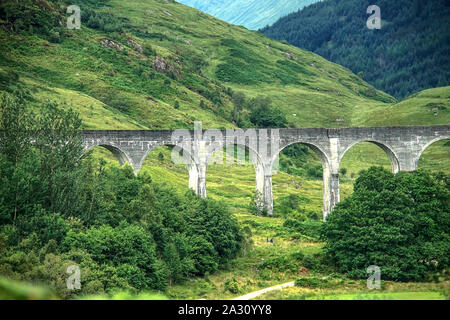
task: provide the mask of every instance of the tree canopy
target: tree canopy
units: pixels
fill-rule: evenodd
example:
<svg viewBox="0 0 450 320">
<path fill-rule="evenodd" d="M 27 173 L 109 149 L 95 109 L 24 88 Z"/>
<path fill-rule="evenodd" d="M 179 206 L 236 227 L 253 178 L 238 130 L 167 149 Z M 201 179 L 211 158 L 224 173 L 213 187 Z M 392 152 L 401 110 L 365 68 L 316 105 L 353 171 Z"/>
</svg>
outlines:
<svg viewBox="0 0 450 320">
<path fill-rule="evenodd" d="M 450 237 L 448 233 L 450 229 L 450 177 L 443 174 L 433 174 L 420 170 L 414 173 L 402 173 L 394 174 L 380 167 L 373 167 L 362 173 L 355 183 L 352 196 L 339 203 L 328 217 L 322 231 L 322 238 L 326 240 L 325 251 L 339 271 L 356 278 L 367 278 L 366 270 L 369 265 L 380 266 L 382 279 L 402 281 L 415 280 L 428 280 L 432 275 L 448 268 L 450 261 Z"/>
<path fill-rule="evenodd" d="M 109 164 L 89 153 L 83 155 L 79 116 L 72 111 L 50 103 L 41 107 L 38 114 L 32 116 L 23 101 L 5 96 L 2 100 L 0 118 L 2 138 L 0 142 L 0 274 L 12 279 L 46 283 L 50 285 L 61 298 L 69 298 L 76 294 L 83 295 L 109 293 L 118 289 L 135 291 L 140 290 L 163 290 L 168 284 L 179 283 L 193 276 L 211 273 L 223 266 L 240 252 L 243 236 L 237 222 L 224 204 L 211 199 L 202 199 L 189 190 L 184 194 L 180 194 L 171 187 L 154 183 L 149 175 L 144 172 L 136 177 L 130 165 Z M 82 286 L 81 291 L 73 292 L 66 288 L 67 268 L 70 264 L 80 266 Z"/>
</svg>

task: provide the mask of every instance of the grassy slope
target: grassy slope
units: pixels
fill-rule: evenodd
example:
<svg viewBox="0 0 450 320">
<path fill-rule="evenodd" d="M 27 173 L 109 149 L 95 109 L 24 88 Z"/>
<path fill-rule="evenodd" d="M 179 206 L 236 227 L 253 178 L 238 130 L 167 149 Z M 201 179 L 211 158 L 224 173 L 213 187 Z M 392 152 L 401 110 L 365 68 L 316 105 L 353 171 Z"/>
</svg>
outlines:
<svg viewBox="0 0 450 320">
<path fill-rule="evenodd" d="M 15 70 L 29 89 L 41 91 L 50 88 L 78 91 L 92 98 L 73 105 L 87 119 L 84 109 L 96 100 L 102 101 L 116 114 L 124 113 L 142 126 L 149 128 L 173 128 L 190 125 L 196 120 L 204 121 L 204 127 L 233 126 L 230 122 L 222 119 L 231 112 L 232 105 L 223 88 L 228 86 L 254 96 L 263 93 L 273 99 L 275 105 L 286 113 L 290 122 L 297 127 L 337 126 L 336 119 L 344 118 L 344 125 L 352 125 L 350 117 L 356 105 L 373 106 L 381 105 L 379 100 L 394 101 L 391 97 L 376 90 L 374 99 L 364 96 L 371 87 L 343 67 L 331 63 L 312 53 L 271 40 L 256 32 L 233 26 L 181 4 L 154 0 L 126 2 L 114 0 L 109 2 L 113 10 L 106 7 L 97 10 L 118 13 L 117 18 L 124 17 L 128 19 L 125 33 L 113 35 L 84 27 L 80 30 L 66 31 L 69 36 L 60 43 L 50 43 L 41 37 L 0 32 L 1 51 L 0 66 L 5 74 Z M 151 44 L 157 55 L 166 59 L 181 70 L 183 79 L 172 80 L 170 86 L 163 83 L 168 77 L 152 71 L 151 64 L 155 59 L 141 54 L 127 43 L 127 39 L 132 39 L 142 45 Z M 203 86 L 220 94 L 222 105 L 208 101 L 199 95 L 194 84 L 203 81 Z M 99 46 L 99 40 L 104 38 L 113 39 L 125 47 L 127 53 Z M 191 70 L 189 59 L 195 56 L 207 62 L 208 66 L 197 72 Z M 37 95 L 38 102 L 47 97 L 57 101 L 66 101 L 65 97 L 56 91 L 49 91 L 44 97 Z M 113 114 L 106 112 L 97 116 L 114 124 Z M 243 64 L 237 73 L 229 69 L 237 60 Z M 284 56 L 284 52 L 295 53 L 295 60 L 289 60 Z M 111 124 L 99 123 L 97 129 L 112 128 Z M 200 109 L 200 98 L 207 102 L 208 108 Z M 218 73 L 218 64 L 225 68 L 225 76 Z M 223 45 L 224 39 L 234 39 L 236 43 Z M 178 110 L 173 108 L 176 99 L 181 104 Z M 217 78 L 229 79 L 235 82 L 226 83 Z M 231 56 L 234 49 L 241 57 Z"/>
<path fill-rule="evenodd" d="M 369 108 L 361 109 L 357 109 L 359 112 L 353 114 L 355 123 L 361 123 L 367 126 L 399 126 L 415 124 L 420 125 L 424 124 L 429 125 L 450 124 L 450 86 L 443 87 L 424 90 L 409 97 L 395 104 L 385 107 L 380 107 L 372 110 Z"/>
<path fill-rule="evenodd" d="M 108 129 L 129 127 L 158 128 L 175 128 L 191 126 L 195 120 L 204 121 L 204 127 L 234 126 L 229 122 L 232 105 L 225 91 L 227 87 L 242 91 L 252 98 L 261 93 L 272 98 L 274 104 L 284 112 L 293 127 L 328 127 L 376 125 L 447 124 L 450 116 L 449 87 L 428 90 L 397 104 L 393 97 L 376 90 L 345 68 L 327 61 L 313 53 L 272 40 L 257 32 L 234 26 L 181 4 L 155 0 L 141 0 L 130 2 L 111 0 L 107 6 L 95 9 L 100 12 L 108 12 L 125 21 L 124 33 L 107 33 L 82 26 L 82 30 L 66 30 L 62 43 L 50 43 L 42 37 L 16 34 L 0 29 L 0 78 L 17 71 L 21 83 L 32 91 L 37 104 L 47 99 L 71 103 L 81 114 L 86 128 Z M 165 83 L 170 78 L 153 70 L 151 66 L 156 56 L 143 55 L 129 44 L 130 39 L 142 45 L 151 45 L 159 57 L 163 57 L 180 71 L 181 77 Z M 123 52 L 110 48 L 100 47 L 99 39 L 112 39 L 126 48 Z M 204 97 L 198 93 L 207 90 L 220 96 L 221 103 Z M 421 104 L 436 104 L 442 106 L 437 116 Z M 92 105 L 97 106 L 97 113 L 92 115 L 85 110 Z M 85 99 L 67 98 L 77 92 L 82 93 Z M 197 70 L 192 66 L 201 61 L 208 65 Z M 294 61 L 285 57 L 286 52 L 295 54 Z M 200 108 L 200 100 L 206 101 L 206 107 Z M 174 109 L 175 100 L 179 102 L 180 109 Z"/>
</svg>

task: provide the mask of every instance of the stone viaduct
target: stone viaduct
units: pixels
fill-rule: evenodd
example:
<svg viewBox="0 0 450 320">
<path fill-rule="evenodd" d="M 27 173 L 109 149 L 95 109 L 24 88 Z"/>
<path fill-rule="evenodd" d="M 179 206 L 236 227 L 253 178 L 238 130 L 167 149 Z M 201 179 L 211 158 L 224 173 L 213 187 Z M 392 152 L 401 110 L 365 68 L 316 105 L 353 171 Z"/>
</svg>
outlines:
<svg viewBox="0 0 450 320">
<path fill-rule="evenodd" d="M 284 148 L 297 143 L 305 144 L 315 151 L 322 161 L 323 171 L 323 208 L 324 220 L 327 215 L 340 200 L 339 181 L 339 168 L 341 159 L 350 148 L 361 142 L 369 142 L 375 144 L 385 151 L 391 162 L 393 172 L 404 171 L 412 172 L 417 169 L 420 156 L 428 146 L 437 141 L 450 138 L 450 125 L 435 126 L 370 127 L 341 128 L 337 129 L 317 128 L 288 129 L 208 130 L 160 130 L 117 131 L 113 130 L 96 131 L 83 131 L 83 142 L 85 151 L 96 146 L 103 146 L 115 155 L 121 164 L 128 162 L 134 169 L 135 173 L 139 172 L 146 157 L 154 149 L 161 146 L 172 146 L 183 152 L 183 158 L 189 172 L 189 187 L 202 197 L 206 197 L 206 178 L 207 166 L 215 152 L 229 146 L 237 145 L 246 148 L 250 154 L 256 173 L 256 189 L 261 193 L 261 203 L 269 214 L 273 213 L 272 179 L 274 165 L 278 155 Z"/>
</svg>

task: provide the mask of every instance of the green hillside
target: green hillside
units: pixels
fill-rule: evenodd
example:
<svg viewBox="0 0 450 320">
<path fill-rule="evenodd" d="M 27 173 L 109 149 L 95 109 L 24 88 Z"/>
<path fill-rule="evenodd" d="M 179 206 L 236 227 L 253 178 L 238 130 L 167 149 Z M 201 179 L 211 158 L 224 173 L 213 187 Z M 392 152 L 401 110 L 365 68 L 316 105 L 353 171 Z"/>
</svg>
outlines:
<svg viewBox="0 0 450 320">
<path fill-rule="evenodd" d="M 290 127 L 331 127 L 367 125 L 378 121 L 367 119 L 367 112 L 388 110 L 390 124 L 400 120 L 403 125 L 432 123 L 439 124 L 448 123 L 447 110 L 441 110 L 438 117 L 410 117 L 404 119 L 403 110 L 394 106 L 395 99 L 384 93 L 376 90 L 345 68 L 327 61 L 317 55 L 267 38 L 259 33 L 231 25 L 178 3 L 155 0 L 144 0 L 125 3 L 113 0 L 94 6 L 87 0 L 81 2 L 82 20 L 81 30 L 70 30 L 59 25 L 59 21 L 66 21 L 65 3 L 61 1 L 39 2 L 29 0 L 18 3 L 11 1 L 3 2 L 0 8 L 1 19 L 0 40 L 0 91 L 11 91 L 18 87 L 27 90 L 30 101 L 36 106 L 49 99 L 69 105 L 79 111 L 84 121 L 84 128 L 107 129 L 144 128 L 169 128 L 192 127 L 194 121 L 202 121 L 204 127 L 233 127 L 231 95 L 233 91 L 241 91 L 251 98 L 261 94 L 271 98 L 273 106 L 282 110 Z M 30 10 L 32 19 L 25 21 L 21 14 L 22 10 Z M 447 97 L 441 95 L 448 89 L 442 89 L 438 97 L 445 105 L 449 103 Z M 40 19 L 51 22 L 42 27 Z"/>
<path fill-rule="evenodd" d="M 376 106 L 395 101 L 392 97 L 376 90 L 343 67 L 331 63 L 312 53 L 271 40 L 256 32 L 233 26 L 178 3 L 153 0 L 128 2 L 108 1 L 104 5 L 94 7 L 84 0 L 80 5 L 83 13 L 81 30 L 69 30 L 58 25 L 58 21 L 66 18 L 64 2 L 35 2 L 30 0 L 18 3 L 11 1 L 2 3 L 0 38 L 1 42 L 0 61 L 1 90 L 11 91 L 16 87 L 26 88 L 34 104 L 50 99 L 71 105 L 80 112 L 87 128 L 101 129 L 123 127 L 127 124 L 132 128 L 175 128 L 191 126 L 195 120 L 203 121 L 205 127 L 231 126 L 232 103 L 230 98 L 231 90 L 242 91 L 251 97 L 263 94 L 271 98 L 274 105 L 284 112 L 291 126 L 306 127 L 352 125 L 349 118 L 358 105 Z M 55 19 L 55 24 L 38 29 L 42 12 L 51 16 L 45 20 Z M 30 10 L 35 17 L 29 21 L 19 17 L 22 10 Z M 17 6 L 17 14 L 6 5 Z M 343 117 L 344 122 L 336 123 Z"/>
<path fill-rule="evenodd" d="M 446 124 L 450 123 L 450 86 L 437 88 L 421 91 L 393 105 L 372 110 L 367 110 L 356 117 L 360 119 L 366 118 L 365 125 L 384 126 L 409 125 L 412 123 L 433 125 L 436 124 Z"/>
<path fill-rule="evenodd" d="M 237 25 L 241 25 L 251 30 L 255 30 L 272 24 L 281 17 L 298 10 L 312 3 L 317 2 L 317 0 L 179 0 L 179 2 L 198 9 L 230 23 Z"/>
</svg>

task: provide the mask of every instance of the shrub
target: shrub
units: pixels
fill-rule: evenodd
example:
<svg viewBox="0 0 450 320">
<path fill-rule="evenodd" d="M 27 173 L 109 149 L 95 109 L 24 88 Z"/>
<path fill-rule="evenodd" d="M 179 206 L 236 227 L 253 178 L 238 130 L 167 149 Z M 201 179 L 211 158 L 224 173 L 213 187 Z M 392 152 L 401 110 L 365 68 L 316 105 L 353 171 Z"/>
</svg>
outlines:
<svg viewBox="0 0 450 320">
<path fill-rule="evenodd" d="M 270 257 L 265 261 L 258 265 L 258 269 L 264 270 L 265 269 L 281 272 L 296 272 L 300 266 L 304 265 L 304 261 L 305 255 L 300 251 L 288 254 L 282 254 L 275 257 Z"/>
<path fill-rule="evenodd" d="M 319 239 L 321 235 L 322 222 L 320 221 L 315 220 L 299 221 L 295 219 L 286 219 L 286 220 L 283 225 L 288 228 L 294 231 L 295 231 L 312 238 Z"/>
<path fill-rule="evenodd" d="M 140 289 L 163 289 L 164 285 L 156 277 L 157 268 L 156 263 L 156 259 L 155 244 L 150 234 L 141 227 L 131 225 L 121 224 L 118 228 L 114 228 L 105 225 L 98 228 L 90 228 L 84 233 L 77 234 L 69 232 L 63 244 L 67 248 L 77 248 L 82 249 L 89 253 L 94 261 L 101 265 L 105 264 L 115 267 L 119 267 L 118 271 L 118 275 L 128 280 L 129 283 Z"/>
<path fill-rule="evenodd" d="M 49 41 L 53 43 L 60 43 L 62 39 L 61 40 L 61 36 L 59 32 L 57 31 L 51 31 L 49 34 Z"/>
<path fill-rule="evenodd" d="M 44 244 L 53 239 L 60 243 L 66 235 L 69 230 L 69 226 L 59 214 L 49 212 L 39 206 L 35 206 L 31 216 L 19 216 L 18 227 L 23 238 L 33 233 L 36 233 L 37 237 L 41 244 Z"/>
<path fill-rule="evenodd" d="M 402 281 L 417 280 L 426 280 L 435 272 L 448 269 L 450 256 L 450 238 L 448 232 L 450 228 L 450 178 L 443 174 L 433 175 L 421 170 L 411 174 L 402 172 L 395 175 L 385 169 L 372 167 L 367 171 L 363 171 L 355 183 L 353 195 L 340 203 L 327 218 L 327 222 L 323 225 L 322 236 L 327 242 L 324 248 L 328 256 L 340 271 L 354 278 L 367 278 L 366 269 L 370 264 L 380 266 L 383 279 Z"/>
<path fill-rule="evenodd" d="M 264 207 L 264 205 L 262 199 L 262 195 L 259 191 L 255 191 L 255 192 L 251 198 L 251 199 L 248 206 L 250 212 L 255 215 L 260 216 L 267 216 L 267 211 Z"/>
<path fill-rule="evenodd" d="M 295 281 L 295 286 L 311 288 L 323 288 L 328 287 L 328 280 L 314 277 L 305 277 L 303 278 L 297 278 Z"/>
<path fill-rule="evenodd" d="M 144 43 L 143 46 L 143 54 L 147 56 L 148 57 L 157 55 L 156 54 L 156 52 L 150 44 L 146 43 Z"/>
<path fill-rule="evenodd" d="M 234 278 L 226 280 L 224 284 L 225 290 L 230 292 L 234 294 L 237 294 L 239 291 L 239 285 L 236 279 Z"/>
</svg>

